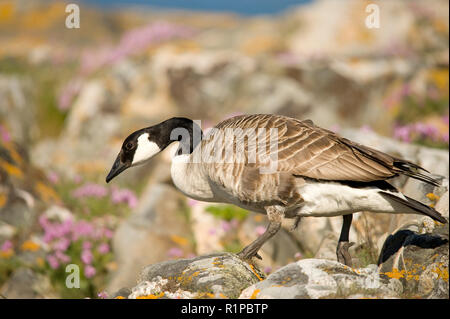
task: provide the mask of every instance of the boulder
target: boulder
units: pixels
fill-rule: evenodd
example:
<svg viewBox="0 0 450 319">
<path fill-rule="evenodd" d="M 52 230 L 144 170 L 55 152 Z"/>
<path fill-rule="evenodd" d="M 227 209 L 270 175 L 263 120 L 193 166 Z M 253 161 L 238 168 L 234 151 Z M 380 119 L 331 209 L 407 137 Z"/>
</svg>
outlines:
<svg viewBox="0 0 450 319">
<path fill-rule="evenodd" d="M 378 261 L 380 274 L 386 282 L 396 282 L 401 284 L 403 297 L 418 298 L 449 299 L 448 266 L 449 245 L 448 240 L 449 228 L 447 224 L 436 227 L 431 234 L 420 234 L 407 229 L 403 229 L 388 237 L 384 245 Z"/>
<path fill-rule="evenodd" d="M 148 266 L 144 268 L 140 275 L 139 284 L 131 290 L 130 299 L 159 297 L 166 298 L 237 298 L 243 289 L 258 282 L 263 279 L 262 274 L 259 270 L 243 261 L 235 255 L 230 253 L 217 253 L 188 259 L 184 259 L 164 262 Z"/>
<path fill-rule="evenodd" d="M 179 256 L 170 256 L 170 250 L 175 249 L 180 255 L 185 256 L 192 254 L 194 250 L 191 230 L 184 204 L 184 197 L 172 187 L 164 184 L 154 184 L 147 188 L 143 193 L 139 205 L 132 215 L 119 226 L 113 238 L 113 248 L 118 266 L 112 277 L 107 290 L 111 292 L 124 287 L 131 287 L 135 285 L 137 275 L 144 266 Z"/>
<path fill-rule="evenodd" d="M 31 299 L 54 298 L 59 298 L 52 287 L 49 278 L 30 269 L 22 267 L 15 270 L 13 273 L 3 285 L 0 290 L 0 294 L 9 299 Z"/>
<path fill-rule="evenodd" d="M 252 298 L 263 299 L 292 299 L 296 298 L 301 299 L 333 298 L 370 297 L 378 297 L 382 298 L 395 297 L 395 292 L 381 282 L 375 265 L 370 265 L 366 268 L 356 269 L 351 268 L 335 261 L 319 259 L 304 259 L 287 265 L 283 267 L 271 274 L 263 281 L 257 283 L 245 289 L 241 294 L 239 298 L 244 299 Z"/>
</svg>

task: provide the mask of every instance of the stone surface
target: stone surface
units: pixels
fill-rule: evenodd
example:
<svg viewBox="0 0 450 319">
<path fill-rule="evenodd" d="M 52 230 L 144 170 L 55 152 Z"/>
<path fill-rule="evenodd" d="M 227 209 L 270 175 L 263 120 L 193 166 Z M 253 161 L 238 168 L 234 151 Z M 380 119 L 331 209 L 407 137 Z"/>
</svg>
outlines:
<svg viewBox="0 0 450 319">
<path fill-rule="evenodd" d="M 138 208 L 126 221 L 121 224 L 115 234 L 113 241 L 113 248 L 118 267 L 114 273 L 108 286 L 108 291 L 112 292 L 124 287 L 131 287 L 135 285 L 138 273 L 144 266 L 171 258 L 169 251 L 175 247 L 182 255 L 186 256 L 193 253 L 192 234 L 186 213 L 183 209 L 184 198 L 171 186 L 163 184 L 150 185 L 144 192 Z"/>
<path fill-rule="evenodd" d="M 381 252 L 379 262 L 379 272 L 387 282 L 394 280 L 400 282 L 402 286 L 402 293 L 404 297 L 436 298 L 449 299 L 448 264 L 449 247 L 448 240 L 448 224 L 436 227 L 431 234 L 419 234 L 406 229 L 400 230 L 394 234 L 388 237 Z"/>
<path fill-rule="evenodd" d="M 128 298 L 137 298 L 142 297 L 157 296 L 165 298 L 237 298 L 243 289 L 262 280 L 262 275 L 259 270 L 243 261 L 233 254 L 227 253 L 216 253 L 189 259 L 184 259 L 164 262 L 148 266 L 141 272 L 138 285 L 132 289 L 132 291 Z"/>
<path fill-rule="evenodd" d="M 58 298 L 58 296 L 52 289 L 49 278 L 30 269 L 26 268 L 19 268 L 14 271 L 10 278 L 4 283 L 0 290 L 0 294 L 9 299 L 27 299 Z"/>
<path fill-rule="evenodd" d="M 248 298 L 267 299 L 277 298 L 288 299 L 299 298 L 297 299 L 314 298 L 347 298 L 354 295 L 361 295 L 365 297 L 381 297 L 386 298 L 395 296 L 395 293 L 381 282 L 375 265 L 371 265 L 365 268 L 357 269 L 353 269 L 342 264 L 334 261 L 318 259 L 303 259 L 285 266 L 268 276 L 265 280 L 255 284 L 245 289 L 241 294 L 239 298 L 248 299 Z"/>
</svg>

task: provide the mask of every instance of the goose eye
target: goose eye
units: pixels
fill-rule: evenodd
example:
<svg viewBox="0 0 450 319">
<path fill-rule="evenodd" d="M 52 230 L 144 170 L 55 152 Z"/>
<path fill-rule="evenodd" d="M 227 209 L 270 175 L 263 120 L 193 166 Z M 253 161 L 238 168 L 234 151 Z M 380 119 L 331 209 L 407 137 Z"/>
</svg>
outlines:
<svg viewBox="0 0 450 319">
<path fill-rule="evenodd" d="M 127 143 L 125 147 L 126 147 L 127 150 L 131 150 L 133 147 L 133 143 L 129 142 L 130 143 Z"/>
</svg>

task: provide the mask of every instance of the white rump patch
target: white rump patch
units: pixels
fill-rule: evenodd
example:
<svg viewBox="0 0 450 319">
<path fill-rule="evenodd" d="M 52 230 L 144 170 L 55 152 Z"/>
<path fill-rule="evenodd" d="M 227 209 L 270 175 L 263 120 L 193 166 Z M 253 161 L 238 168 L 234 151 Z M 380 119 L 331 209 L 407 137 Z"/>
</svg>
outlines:
<svg viewBox="0 0 450 319">
<path fill-rule="evenodd" d="M 299 212 L 303 216 L 322 216 L 326 217 L 333 216 L 337 216 L 350 213 L 365 211 L 385 213 L 417 213 L 398 203 L 393 203 L 386 198 L 380 193 L 380 189 L 376 187 L 360 188 L 353 188 L 349 186 L 332 182 L 313 182 L 301 187 L 300 192 L 305 202 Z M 404 199 L 402 193 L 385 191 Z"/>
<path fill-rule="evenodd" d="M 132 165 L 137 165 L 141 164 L 150 159 L 155 155 L 158 154 L 161 150 L 156 143 L 149 141 L 149 136 L 148 132 L 143 134 L 138 137 L 137 142 L 137 148 L 134 155 Z"/>
</svg>

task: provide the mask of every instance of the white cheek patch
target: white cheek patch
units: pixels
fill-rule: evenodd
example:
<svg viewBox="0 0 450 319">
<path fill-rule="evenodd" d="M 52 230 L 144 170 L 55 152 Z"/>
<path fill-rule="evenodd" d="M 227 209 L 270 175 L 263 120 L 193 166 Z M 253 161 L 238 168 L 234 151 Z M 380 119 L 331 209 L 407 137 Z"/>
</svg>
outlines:
<svg viewBox="0 0 450 319">
<path fill-rule="evenodd" d="M 134 155 L 132 165 L 137 165 L 142 163 L 148 160 L 161 151 L 161 150 L 156 143 L 152 142 L 148 140 L 149 134 L 147 133 L 143 133 L 138 139 L 137 148 Z"/>
</svg>

